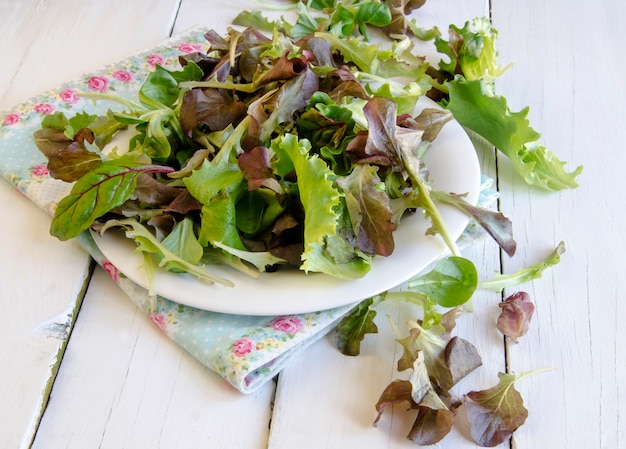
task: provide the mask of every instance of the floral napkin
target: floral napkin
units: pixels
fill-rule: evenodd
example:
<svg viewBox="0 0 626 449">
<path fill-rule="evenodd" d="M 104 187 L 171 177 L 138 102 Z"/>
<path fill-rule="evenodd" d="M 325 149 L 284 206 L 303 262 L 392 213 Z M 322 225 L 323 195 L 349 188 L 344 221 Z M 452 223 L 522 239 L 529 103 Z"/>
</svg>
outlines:
<svg viewBox="0 0 626 449">
<path fill-rule="evenodd" d="M 93 240 L 90 233 L 86 231 L 77 238 L 80 243 L 139 308 L 147 314 L 163 332 L 203 364 L 220 375 L 241 392 L 248 393 L 253 392 L 279 372 L 290 359 L 328 333 L 354 305 L 349 305 L 333 309 L 297 315 L 267 317 L 224 314 L 196 309 L 158 296 L 156 306 L 146 290 L 129 279 L 106 259 Z M 105 102 L 94 103 L 78 96 L 79 91 L 112 92 L 133 99 L 148 73 L 158 64 L 168 67 L 177 67 L 179 55 L 205 49 L 204 29 L 198 28 L 168 40 L 156 47 L 125 59 L 32 99 L 0 115 L 0 174 L 44 210 L 52 215 L 58 201 L 70 192 L 71 186 L 48 176 L 45 157 L 37 150 L 31 135 L 39 127 L 42 116 L 58 111 L 72 114 L 79 111 L 102 114 L 114 106 Z M 491 203 L 497 193 L 489 188 L 491 181 L 485 178 L 480 201 L 483 205 Z M 465 241 L 474 241 L 476 228 L 469 226 L 462 237 Z"/>
</svg>

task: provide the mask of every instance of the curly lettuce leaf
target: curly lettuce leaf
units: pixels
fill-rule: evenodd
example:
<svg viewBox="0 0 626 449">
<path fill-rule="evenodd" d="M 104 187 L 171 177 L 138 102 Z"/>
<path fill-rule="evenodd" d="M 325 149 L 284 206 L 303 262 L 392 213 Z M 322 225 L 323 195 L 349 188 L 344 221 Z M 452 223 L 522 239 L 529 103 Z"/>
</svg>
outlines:
<svg viewBox="0 0 626 449">
<path fill-rule="evenodd" d="M 275 163 L 280 173 L 291 167 L 295 170 L 299 194 L 305 213 L 304 249 L 301 268 L 304 272 L 323 272 L 340 278 L 353 279 L 361 277 L 371 268 L 371 259 L 361 254 L 339 234 L 338 226 L 342 219 L 342 210 L 341 195 L 333 183 L 332 174 L 327 165 L 316 155 L 309 154 L 310 144 L 307 140 L 300 140 L 293 134 L 285 134 L 273 140 L 270 148 L 277 156 Z"/>
<path fill-rule="evenodd" d="M 555 153 L 538 143 L 541 135 L 531 127 L 526 117 L 529 109 L 525 108 L 518 112 L 513 112 L 509 109 L 506 99 L 502 96 L 490 94 L 483 80 L 471 81 L 458 77 L 448 83 L 450 97 L 447 107 L 460 124 L 482 136 L 510 159 L 516 171 L 528 184 L 549 190 L 556 191 L 566 188 L 578 188 L 576 178 L 584 167 L 580 166 L 571 172 L 564 170 L 565 162 L 561 161 Z"/>
<path fill-rule="evenodd" d="M 434 38 L 437 50 L 449 57 L 449 62 L 440 62 L 439 67 L 453 75 L 461 73 L 468 80 L 476 80 L 483 79 L 491 82 L 503 73 L 508 68 L 501 68 L 498 63 L 498 54 L 496 48 L 497 32 L 487 17 L 477 17 L 471 21 L 467 21 L 462 29 L 452 24 L 449 28 L 449 40 L 447 41 L 440 37 Z"/>
</svg>

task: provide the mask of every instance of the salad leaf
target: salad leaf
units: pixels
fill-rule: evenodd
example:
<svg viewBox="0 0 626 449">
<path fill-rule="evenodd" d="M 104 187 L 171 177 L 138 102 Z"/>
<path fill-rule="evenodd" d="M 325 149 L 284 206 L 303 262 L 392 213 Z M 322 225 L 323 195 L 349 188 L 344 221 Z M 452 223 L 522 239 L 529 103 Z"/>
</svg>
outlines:
<svg viewBox="0 0 626 449">
<path fill-rule="evenodd" d="M 432 191 L 431 196 L 437 201 L 454 206 L 461 210 L 471 217 L 497 242 L 500 247 L 508 256 L 512 257 L 516 253 L 517 244 L 513 237 L 512 228 L 512 222 L 500 212 L 481 207 L 475 206 L 464 200 L 462 196 L 450 193 L 439 191 Z"/>
<path fill-rule="evenodd" d="M 531 319 L 535 309 L 534 305 L 530 300 L 529 295 L 525 292 L 518 292 L 508 297 L 509 298 L 499 304 L 501 311 L 497 320 L 497 329 L 516 343 L 518 338 L 526 334 L 529 328 Z"/>
<path fill-rule="evenodd" d="M 377 168 L 364 164 L 357 164 L 350 175 L 338 179 L 337 184 L 343 189 L 351 222 L 357 239 L 357 246 L 366 253 L 387 256 L 391 255 L 395 246 L 393 235 L 396 226 L 392 220 L 393 214 L 390 207 L 388 195 L 377 187 L 380 183 L 380 179 L 376 175 Z"/>
<path fill-rule="evenodd" d="M 447 106 L 460 124 L 481 135 L 511 160 L 515 169 L 528 184 L 555 191 L 577 187 L 576 177 L 582 172 L 582 166 L 577 167 L 573 172 L 567 172 L 564 168 L 565 162 L 558 159 L 557 155 L 537 142 L 541 135 L 532 128 L 526 118 L 528 107 L 516 113 L 510 110 L 504 97 L 488 93 L 482 80 L 469 81 L 458 77 L 447 84 L 450 97 Z"/>
<path fill-rule="evenodd" d="M 218 283 L 228 287 L 235 286 L 230 280 L 215 275 L 211 273 L 202 266 L 192 264 L 181 258 L 172 252 L 160 242 L 156 238 L 153 234 L 135 219 L 130 218 L 119 220 L 108 220 L 102 227 L 100 232 L 103 233 L 114 227 L 121 227 L 125 229 L 126 236 L 136 242 L 138 252 L 156 255 L 160 259 L 159 266 L 174 272 L 183 272 L 191 274 L 201 281 L 208 282 L 209 284 Z"/>
<path fill-rule="evenodd" d="M 463 304 L 471 298 L 478 284 L 478 277 L 476 269 L 473 263 L 467 259 L 455 256 L 450 256 L 439 261 L 431 271 L 424 275 L 409 281 L 408 288 L 416 290 L 422 293 L 435 301 L 442 306 L 447 307 L 454 307 Z"/>
<path fill-rule="evenodd" d="M 91 151 L 87 148 L 94 140 L 93 133 L 87 128 L 83 128 L 72 136 L 72 139 L 68 138 L 65 132 L 57 128 L 49 127 L 38 129 L 34 134 L 35 142 L 38 148 L 48 159 L 48 169 L 51 177 L 55 179 L 59 179 L 66 182 L 73 182 L 77 180 L 88 172 L 101 164 L 102 160 L 101 156 L 95 151 Z"/>
<path fill-rule="evenodd" d="M 174 226 L 173 230 L 161 241 L 162 245 L 175 255 L 193 265 L 197 265 L 200 261 L 204 252 L 203 248 L 199 243 L 195 235 L 193 227 L 194 227 L 193 221 L 189 218 L 185 218 Z"/>
<path fill-rule="evenodd" d="M 452 75 L 462 74 L 466 80 L 485 80 L 491 82 L 507 69 L 499 67 L 497 55 L 496 44 L 498 32 L 492 25 L 489 19 L 485 17 L 477 17 L 471 21 L 467 21 L 462 29 L 452 24 L 449 29 L 449 41 L 445 41 L 440 37 L 435 37 L 435 46 L 442 53 L 446 54 L 451 60 L 447 63 L 441 61 L 438 65 Z"/>
<path fill-rule="evenodd" d="M 340 194 L 331 179 L 332 175 L 327 165 L 316 155 L 309 154 L 310 144 L 307 140 L 299 140 L 294 134 L 285 134 L 272 141 L 270 149 L 278 156 L 277 164 L 286 167 L 293 166 L 297 177 L 299 196 L 305 212 L 304 245 L 301 269 L 305 271 L 323 272 L 342 278 L 351 279 L 363 276 L 370 268 L 370 259 L 354 251 L 337 232 L 340 217 L 341 203 Z"/>
<path fill-rule="evenodd" d="M 475 442 L 484 447 L 492 447 L 498 445 L 510 437 L 514 431 L 524 423 L 528 415 L 528 411 L 524 406 L 522 397 L 514 387 L 515 382 L 534 373 L 535 372 L 525 372 L 527 373 L 514 374 L 498 373 L 499 381 L 497 385 L 485 390 L 469 392 L 464 398 L 464 402 L 470 427 L 471 435 Z"/>
<path fill-rule="evenodd" d="M 433 445 L 437 443 L 447 436 L 451 430 L 455 419 L 455 413 L 446 407 L 442 407 L 443 403 L 441 400 L 435 401 L 427 400 L 433 398 L 439 399 L 432 391 L 426 397 L 426 401 L 423 400 L 418 407 L 418 414 L 412 427 L 407 437 L 410 440 L 414 443 L 422 446 Z M 432 406 L 431 402 L 436 402 Z"/>
<path fill-rule="evenodd" d="M 499 274 L 486 281 L 480 282 L 479 288 L 492 290 L 496 292 L 501 292 L 504 288 L 516 285 L 536 279 L 541 277 L 544 270 L 559 263 L 560 257 L 565 251 L 565 246 L 564 242 L 560 242 L 552 253 L 544 260 L 530 266 L 522 268 L 515 273 L 507 274 Z"/>
<path fill-rule="evenodd" d="M 127 157 L 114 160 L 105 161 L 81 177 L 74 185 L 69 195 L 62 199 L 57 206 L 51 227 L 51 234 L 63 241 L 75 237 L 80 233 L 90 227 L 95 220 L 126 201 L 132 195 L 139 176 L 143 173 L 167 173 L 174 170 L 165 166 L 130 161 Z"/>
<path fill-rule="evenodd" d="M 224 159 L 211 163 L 207 159 L 198 170 L 194 170 L 191 176 L 182 179 L 190 194 L 203 205 L 201 213 L 201 225 L 199 233 L 199 242 L 204 247 L 213 241 L 219 241 L 225 245 L 241 250 L 245 249 L 236 227 L 236 204 L 240 194 L 245 188 L 245 182 L 239 166 Z"/>
<path fill-rule="evenodd" d="M 374 321 L 376 314 L 375 308 L 376 302 L 374 298 L 368 298 L 357 305 L 350 313 L 343 317 L 336 329 L 335 336 L 335 340 L 337 348 L 343 355 L 356 356 L 360 354 L 360 344 L 367 333 L 378 333 L 378 328 Z"/>
</svg>

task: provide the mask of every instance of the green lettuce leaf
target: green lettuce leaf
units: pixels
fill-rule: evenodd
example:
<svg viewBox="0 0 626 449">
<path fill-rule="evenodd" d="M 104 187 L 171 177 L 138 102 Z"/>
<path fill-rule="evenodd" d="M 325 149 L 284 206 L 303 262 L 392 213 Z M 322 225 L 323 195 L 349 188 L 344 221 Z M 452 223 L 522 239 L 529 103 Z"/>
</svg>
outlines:
<svg viewBox="0 0 626 449">
<path fill-rule="evenodd" d="M 300 199 L 305 211 L 305 221 L 304 248 L 301 269 L 306 272 L 323 272 L 340 278 L 351 279 L 362 277 L 371 268 L 370 259 L 356 251 L 338 232 L 338 225 L 341 220 L 342 205 L 340 193 L 334 185 L 331 172 L 325 162 L 316 155 L 309 154 L 310 144 L 307 140 L 300 140 L 293 134 L 285 134 L 273 140 L 270 148 L 277 156 L 277 171 L 282 173 L 291 166 L 295 169 Z"/>
<path fill-rule="evenodd" d="M 201 245 L 205 247 L 212 241 L 219 241 L 226 245 L 243 251 L 245 247 L 240 238 L 236 225 L 236 203 L 240 194 L 246 189 L 246 183 L 239 167 L 236 163 L 229 162 L 225 159 L 221 159 L 212 163 L 206 160 L 198 170 L 194 170 L 192 175 L 183 179 L 185 185 L 191 195 L 203 205 L 201 213 L 201 226 L 198 238 Z"/>
<path fill-rule="evenodd" d="M 574 188 L 578 186 L 576 178 L 582 171 L 582 166 L 577 167 L 573 172 L 567 172 L 564 168 L 565 162 L 559 160 L 556 154 L 537 142 L 541 135 L 531 127 L 526 117 L 529 109 L 525 108 L 518 112 L 511 112 L 504 97 L 489 94 L 484 81 L 466 81 L 461 76 L 446 84 L 449 88 L 450 98 L 447 107 L 461 125 L 475 132 L 483 137 L 509 158 L 518 174 L 530 185 L 536 186 L 549 190 L 556 191 L 566 188 Z"/>
</svg>

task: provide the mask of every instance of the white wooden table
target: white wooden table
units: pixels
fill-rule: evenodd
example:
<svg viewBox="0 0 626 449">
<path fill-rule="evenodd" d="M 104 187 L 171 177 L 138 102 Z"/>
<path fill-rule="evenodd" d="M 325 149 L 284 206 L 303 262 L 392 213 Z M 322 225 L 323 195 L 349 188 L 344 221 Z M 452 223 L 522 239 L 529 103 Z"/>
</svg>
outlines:
<svg viewBox="0 0 626 449">
<path fill-rule="evenodd" d="M 0 265 L 0 448 L 273 448 L 415 448 L 405 437 L 413 419 L 399 407 L 384 415 L 377 429 L 372 427 L 377 397 L 393 376 L 399 349 L 383 314 L 379 313 L 380 335 L 366 337 L 361 357 L 345 358 L 334 347 L 331 338 L 325 338 L 289 364 L 277 378 L 252 395 L 240 394 L 178 347 L 141 313 L 76 243 L 62 243 L 48 235 L 49 217 L 5 181 L 0 183 L 2 254 Z M 623 45 L 626 40 L 626 3 L 620 0 L 583 1 L 430 0 L 418 14 L 423 25 L 463 24 L 467 19 L 489 14 L 500 33 L 500 62 L 516 64 L 498 81 L 498 91 L 507 97 L 513 111 L 530 104 L 530 123 L 543 134 L 543 142 L 573 167 L 584 164 L 580 189 L 553 193 L 538 192 L 512 176 L 510 165 L 488 148 L 478 148 L 485 172 L 499 181 L 500 208 L 513 222 L 519 252 L 511 259 L 501 256 L 495 243 L 486 240 L 466 253 L 477 262 L 483 278 L 496 271 L 510 272 L 546 257 L 562 239 L 568 248 L 559 265 L 526 287 L 538 307 L 529 332 L 518 344 L 506 344 L 494 327 L 499 294 L 482 292 L 474 298 L 475 312 L 462 318 L 457 332 L 477 345 L 485 364 L 463 381 L 463 388 L 481 389 L 495 384 L 497 371 L 523 371 L 548 367 L 556 369 L 524 380 L 517 386 L 530 413 L 525 425 L 500 447 L 523 449 L 560 448 L 626 448 L 626 300 L 625 200 L 626 184 L 626 68 Z M 238 10 L 257 6 L 247 1 L 151 0 L 92 2 L 80 1 L 0 0 L 0 110 L 7 109 L 41 92 L 160 42 L 165 38 L 219 16 L 224 30 Z M 438 448 L 475 448 L 461 424 Z"/>
</svg>

